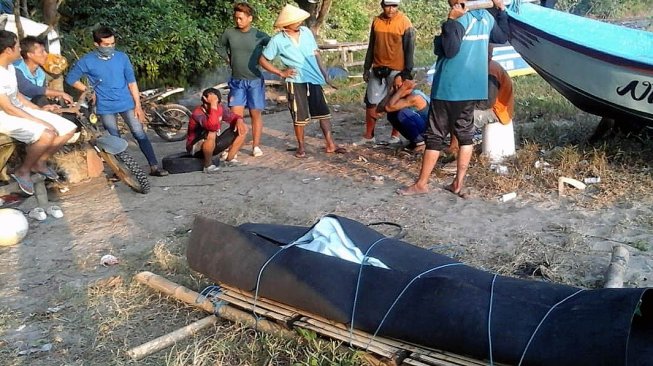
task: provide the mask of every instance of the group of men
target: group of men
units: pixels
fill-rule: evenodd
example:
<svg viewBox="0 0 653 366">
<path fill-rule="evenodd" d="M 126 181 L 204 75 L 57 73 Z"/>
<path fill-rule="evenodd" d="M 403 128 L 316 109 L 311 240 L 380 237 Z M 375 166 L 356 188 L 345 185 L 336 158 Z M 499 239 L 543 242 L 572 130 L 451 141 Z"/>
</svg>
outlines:
<svg viewBox="0 0 653 366">
<path fill-rule="evenodd" d="M 398 10 L 400 0 L 381 0 L 382 13 L 372 22 L 363 76 L 367 86 L 365 97 L 365 130 L 362 140 L 353 145 L 375 143 L 374 129 L 380 114 L 386 112 L 393 129 L 390 142 L 399 142 L 399 133 L 409 141 L 409 149 L 425 151 L 419 178 L 413 185 L 399 190 L 398 194 L 409 195 L 428 192 L 428 179 L 445 144 L 445 139 L 451 133 L 451 150 L 458 150 L 456 179 L 447 189 L 456 194 L 462 194 L 463 181 L 472 153 L 472 135 L 474 128 L 474 111 L 499 105 L 504 110 L 494 113 L 503 124 L 512 117 L 512 89 L 509 78 L 497 63 L 487 62 L 488 42 L 503 43 L 507 41 L 508 26 L 503 1 L 495 0 L 493 14 L 485 10 L 466 10 L 464 0 L 449 0 L 451 7 L 440 36 L 435 38 L 434 51 L 438 58 L 430 98 L 417 89 L 412 77 L 415 30 L 407 16 Z M 203 91 L 200 105 L 194 109 L 190 118 L 186 150 L 204 161 L 204 173 L 219 172 L 213 157 L 222 152 L 226 165 L 238 165 L 237 154 L 244 142 L 248 129 L 244 121 L 244 109 L 248 107 L 252 126 L 252 156 L 261 157 L 262 111 L 265 105 L 265 86 L 261 68 L 283 78 L 286 84 L 288 104 L 297 142 L 295 158 L 305 158 L 304 127 L 312 120 L 318 120 L 324 136 L 326 153 L 345 153 L 345 149 L 335 144 L 331 134 L 330 111 L 322 87 L 329 82 L 314 35 L 310 29 L 302 25 L 311 14 L 292 5 L 285 5 L 274 24 L 278 32 L 271 37 L 252 26 L 254 11 L 248 3 L 236 3 L 233 10 L 235 27 L 226 30 L 219 40 L 233 72 L 229 82 L 228 109 L 222 105 L 220 92 L 212 87 Z M 71 137 L 76 125 L 48 111 L 58 108 L 48 103 L 50 97 L 70 103 L 71 97 L 66 93 L 47 88 L 42 67 L 47 55 L 42 43 L 30 36 L 19 42 L 13 33 L 0 31 L 0 132 L 28 144 L 27 155 L 22 164 L 12 175 L 25 193 L 33 194 L 30 173 L 40 173 L 51 179 L 57 179 L 56 173 L 46 165 L 47 159 Z M 100 27 L 92 33 L 96 49 L 80 58 L 66 77 L 67 84 L 82 92 L 89 88 L 79 80 L 85 76 L 95 95 L 98 115 L 110 134 L 119 135 L 115 119 L 119 113 L 125 120 L 150 166 L 151 175 L 162 176 L 168 173 L 160 168 L 151 144 L 140 123 L 144 118 L 133 68 L 127 55 L 115 49 L 115 35 L 109 27 Z M 284 68 L 275 67 L 274 59 L 279 59 Z M 501 100 L 495 104 L 497 94 Z"/>
<path fill-rule="evenodd" d="M 425 152 L 419 179 L 412 185 L 397 191 L 401 195 L 428 193 L 428 179 L 444 146 L 445 138 L 450 135 L 450 150 L 457 155 L 456 179 L 446 189 L 463 197 L 463 182 L 473 149 L 473 134 L 481 121 L 511 123 L 513 109 L 512 83 L 505 70 L 491 58 L 489 43 L 506 43 L 509 30 L 503 0 L 492 0 L 495 8 L 489 11 L 465 9 L 465 0 L 448 0 L 451 7 L 440 36 L 435 38 L 434 51 L 438 59 L 430 98 L 417 89 L 412 77 L 415 31 L 408 17 L 399 10 L 400 0 L 381 0 L 382 13 L 373 20 L 364 67 L 363 77 L 367 85 L 365 96 L 365 131 L 362 139 L 353 145 L 376 144 L 374 129 L 380 114 L 385 112 L 393 128 L 389 142 L 399 142 L 399 133 L 409 141 L 408 149 Z M 249 109 L 252 117 L 253 138 L 252 155 L 257 156 L 263 155 L 259 145 L 262 122 L 259 109 L 263 107 L 264 84 L 258 65 L 285 80 L 288 97 L 288 104 L 298 145 L 295 155 L 299 159 L 306 156 L 304 144 L 304 127 L 312 119 L 318 119 L 325 138 L 326 152 L 345 152 L 344 148 L 335 145 L 330 130 L 330 112 L 322 86 L 328 83 L 327 73 L 321 61 L 318 48 L 311 30 L 301 25 L 311 14 L 291 5 L 285 5 L 274 24 L 279 31 L 271 38 L 252 27 L 253 9 L 243 2 L 234 6 L 235 28 L 226 30 L 220 42 L 226 50 L 232 70 L 228 105 L 233 113 L 242 116 L 245 104 Z M 204 152 L 205 170 L 214 171 L 209 154 L 207 148 Z M 205 120 L 209 110 L 206 104 L 197 118 Z M 278 58 L 286 69 L 279 69 L 271 61 Z M 235 136 L 226 135 L 239 149 Z M 233 127 L 244 133 L 245 129 Z M 486 118 L 490 115 L 499 118 Z"/>
<path fill-rule="evenodd" d="M 72 103 L 72 97 L 64 92 L 48 88 L 43 67 L 48 56 L 43 43 L 35 37 L 26 37 L 19 42 L 15 33 L 0 29 L 0 132 L 27 144 L 26 153 L 21 164 L 11 175 L 24 193 L 31 195 L 35 192 L 31 176 L 34 172 L 52 180 L 60 179 L 57 172 L 47 165 L 48 159 L 72 138 L 77 128 L 76 124 L 55 113 L 60 107 L 60 103 Z M 93 38 L 96 50 L 85 55 L 77 62 L 66 77 L 66 83 L 83 93 L 88 87 L 79 80 L 85 76 L 92 87 L 97 113 L 104 126 L 111 135 L 119 136 L 115 117 L 120 114 L 128 126 L 150 165 L 150 176 L 164 176 L 169 173 L 158 167 L 158 162 L 151 144 L 141 124 L 145 117 L 140 104 L 140 97 L 132 65 L 127 55 L 115 49 L 115 35 L 109 27 L 100 27 L 93 31 Z"/>
<path fill-rule="evenodd" d="M 408 18 L 398 10 L 400 0 L 381 0 L 383 12 L 373 20 L 363 77 L 368 82 L 366 96 L 366 128 L 363 138 L 357 144 L 375 144 L 374 127 L 379 114 L 385 112 L 393 130 L 389 141 L 394 142 L 400 132 L 409 142 L 408 149 L 424 153 L 419 177 L 413 185 L 397 190 L 399 195 L 411 195 L 427 193 L 429 177 L 436 164 L 441 152 L 447 148 L 456 155 L 456 174 L 453 183 L 444 188 L 458 195 L 464 196 L 463 187 L 465 175 L 473 152 L 473 135 L 482 122 L 493 122 L 510 123 L 513 111 L 512 83 L 505 70 L 491 58 L 490 43 L 506 43 L 509 31 L 503 0 L 493 0 L 494 8 L 489 10 L 480 9 L 470 10 L 465 7 L 466 0 L 449 0 L 450 10 L 446 20 L 442 25 L 441 34 L 434 39 L 434 52 L 438 57 L 435 69 L 430 98 L 417 88 L 411 76 L 413 64 L 412 60 L 415 32 Z M 450 146 L 445 146 L 445 140 L 450 136 Z M 502 117 L 498 118 L 487 118 L 488 114 Z"/>
</svg>

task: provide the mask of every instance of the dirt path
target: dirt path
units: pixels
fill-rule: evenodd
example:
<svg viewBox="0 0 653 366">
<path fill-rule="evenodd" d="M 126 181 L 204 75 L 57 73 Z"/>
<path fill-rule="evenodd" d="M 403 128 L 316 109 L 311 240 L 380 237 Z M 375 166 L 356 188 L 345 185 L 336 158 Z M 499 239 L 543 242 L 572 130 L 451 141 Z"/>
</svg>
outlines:
<svg viewBox="0 0 653 366">
<path fill-rule="evenodd" d="M 650 243 L 653 215 L 650 202 L 640 202 L 594 211 L 579 210 L 558 197 L 537 201 L 528 201 L 521 197 L 506 203 L 476 199 L 464 200 L 437 188 L 446 182 L 438 178 L 432 182 L 433 192 L 425 197 L 398 197 L 394 189 L 412 181 L 417 173 L 419 163 L 388 148 L 355 148 L 348 144 L 358 138 L 363 125 L 349 114 L 335 113 L 334 134 L 338 142 L 347 144 L 348 154 L 325 156 L 318 127 L 313 123 L 308 129 L 308 159 L 296 159 L 285 148 L 295 145 L 287 112 L 266 115 L 263 142 L 264 158 L 249 157 L 249 145 L 238 156 L 246 165 L 208 176 L 199 172 L 152 179 L 152 192 L 146 195 L 135 194 L 120 182 L 111 187 L 103 178 L 70 187 L 70 192 L 60 195 L 58 203 L 66 213 L 63 219 L 32 222 L 28 236 L 20 245 L 0 249 L 0 318 L 0 349 L 4 345 L 12 352 L 27 341 L 53 330 L 28 324 L 39 319 L 27 318 L 27 328 L 13 328 L 21 319 L 12 318 L 15 311 L 24 314 L 45 312 L 47 308 L 66 302 L 66 289 L 83 288 L 91 282 L 114 274 L 118 269 L 99 266 L 100 256 L 108 254 L 137 261 L 157 243 L 190 229 L 194 215 L 206 215 L 228 223 L 267 222 L 310 225 L 326 213 L 334 213 L 364 222 L 391 221 L 401 224 L 407 232 L 406 241 L 450 255 L 477 266 L 507 274 L 538 275 L 557 281 L 588 287 L 600 286 L 611 248 L 616 242 Z M 631 261 L 627 276 L 628 286 L 648 286 L 653 260 L 651 254 L 629 246 Z M 184 143 L 165 143 L 153 136 L 154 146 L 159 157 L 182 150 Z M 389 129 L 384 125 L 377 136 L 389 136 Z M 133 153 L 144 165 L 143 155 L 132 147 Z"/>
</svg>

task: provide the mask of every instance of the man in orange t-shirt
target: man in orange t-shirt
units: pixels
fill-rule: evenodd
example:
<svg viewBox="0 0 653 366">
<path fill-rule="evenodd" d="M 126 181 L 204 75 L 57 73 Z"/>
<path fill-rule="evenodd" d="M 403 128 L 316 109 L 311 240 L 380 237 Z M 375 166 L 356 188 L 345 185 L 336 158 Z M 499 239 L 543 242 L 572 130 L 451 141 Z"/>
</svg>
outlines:
<svg viewBox="0 0 653 366">
<path fill-rule="evenodd" d="M 368 47 L 364 63 L 363 76 L 364 80 L 367 84 L 365 99 L 366 109 L 366 128 L 362 139 L 353 145 L 375 144 L 374 130 L 378 116 L 376 109 L 377 105 L 385 98 L 393 85 L 395 76 L 401 72 L 405 74 L 411 74 L 413 67 L 413 59 L 415 44 L 415 30 L 409 18 L 402 12 L 398 10 L 400 0 L 382 0 L 380 4 L 383 10 L 381 14 L 374 18 L 371 28 Z M 399 132 L 393 129 L 390 143 L 400 143 Z"/>
</svg>

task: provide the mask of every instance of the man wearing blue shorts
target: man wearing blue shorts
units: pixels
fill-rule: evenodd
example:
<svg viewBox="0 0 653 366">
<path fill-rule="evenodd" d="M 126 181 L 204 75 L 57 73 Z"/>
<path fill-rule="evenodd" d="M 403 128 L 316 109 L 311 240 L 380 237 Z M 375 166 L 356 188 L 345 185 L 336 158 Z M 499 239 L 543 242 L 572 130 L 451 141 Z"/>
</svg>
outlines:
<svg viewBox="0 0 653 366">
<path fill-rule="evenodd" d="M 166 176 L 168 172 L 158 167 L 158 163 L 152 145 L 144 131 L 140 121 L 144 120 L 145 116 L 140 103 L 140 96 L 132 65 L 128 57 L 125 53 L 115 50 L 115 36 L 113 31 L 105 26 L 101 26 L 92 32 L 96 50 L 86 54 L 75 64 L 66 78 L 66 83 L 78 90 L 84 92 L 87 88 L 80 80 L 81 76 L 86 76 L 95 93 L 97 112 L 104 126 L 111 135 L 120 136 L 115 115 L 120 114 L 128 126 L 150 166 L 150 176 Z"/>
<path fill-rule="evenodd" d="M 267 34 L 251 26 L 254 11 L 248 3 L 236 3 L 233 9 L 233 16 L 236 27 L 225 30 L 219 43 L 227 50 L 228 60 L 232 70 L 232 75 L 228 85 L 230 89 L 228 99 L 228 104 L 232 112 L 243 117 L 245 105 L 249 110 L 251 119 L 253 140 L 252 147 L 252 155 L 256 157 L 264 155 L 259 146 L 262 132 L 262 111 L 265 107 L 265 85 L 258 63 L 263 47 L 267 44 L 270 38 Z"/>
</svg>

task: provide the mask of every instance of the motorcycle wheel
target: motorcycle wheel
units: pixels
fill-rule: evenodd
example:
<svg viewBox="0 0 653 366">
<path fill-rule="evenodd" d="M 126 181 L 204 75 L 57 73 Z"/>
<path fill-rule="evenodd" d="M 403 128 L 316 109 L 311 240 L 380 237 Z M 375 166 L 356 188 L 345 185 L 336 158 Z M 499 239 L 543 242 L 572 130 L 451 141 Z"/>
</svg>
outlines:
<svg viewBox="0 0 653 366">
<path fill-rule="evenodd" d="M 104 161 L 117 176 L 122 181 L 126 184 L 133 190 L 139 193 L 146 194 L 150 191 L 150 184 L 146 174 L 135 160 L 126 151 L 113 155 L 101 150 L 100 155 Z"/>
<path fill-rule="evenodd" d="M 179 141 L 185 139 L 187 134 L 187 125 L 192 112 L 185 107 L 178 104 L 166 104 L 162 106 L 161 105 L 159 113 L 164 117 L 164 121 L 161 121 L 153 126 L 156 133 L 164 140 L 170 142 Z M 156 114 L 153 118 L 159 118 Z"/>
</svg>

